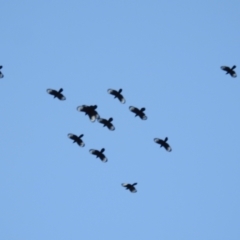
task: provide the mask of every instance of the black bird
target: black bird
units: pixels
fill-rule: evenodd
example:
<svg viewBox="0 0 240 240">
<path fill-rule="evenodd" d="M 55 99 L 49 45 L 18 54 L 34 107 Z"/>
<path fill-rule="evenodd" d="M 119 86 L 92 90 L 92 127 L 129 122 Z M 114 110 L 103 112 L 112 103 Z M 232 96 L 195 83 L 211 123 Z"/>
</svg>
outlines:
<svg viewBox="0 0 240 240">
<path fill-rule="evenodd" d="M 81 138 L 85 135 L 82 134 L 78 136 L 70 133 L 69 132 L 68 137 L 73 140 L 73 143 L 77 142 L 78 145 L 82 147 L 86 146 L 85 145 L 85 144 L 82 140 Z"/>
<path fill-rule="evenodd" d="M 134 186 L 138 184 L 136 183 L 131 184 L 127 183 L 122 183 L 122 186 L 126 188 L 126 190 L 130 190 L 130 192 L 135 193 L 137 192 L 136 188 Z"/>
<path fill-rule="evenodd" d="M 129 108 L 131 112 L 135 113 L 135 117 L 138 116 L 143 120 L 146 120 L 147 118 L 147 117 L 144 113 L 144 111 L 147 109 L 143 108 L 139 109 L 135 107 L 131 106 Z"/>
<path fill-rule="evenodd" d="M 94 149 L 90 149 L 89 152 L 94 155 L 97 157 L 95 158 L 100 158 L 103 162 L 107 162 L 108 160 L 104 154 L 102 153 L 106 150 L 103 148 L 99 151 Z"/>
<path fill-rule="evenodd" d="M 83 106 L 79 106 L 78 105 L 77 110 L 81 112 L 85 112 L 85 115 L 88 115 L 91 121 L 94 122 L 95 122 L 95 120 L 100 118 L 100 117 L 96 110 L 97 106 L 98 105 L 93 105 L 89 106 L 85 105 L 81 105 Z"/>
<path fill-rule="evenodd" d="M 4 76 L 0 70 L 0 78 L 3 78 Z M 0 69 L 2 69 L 2 66 L 0 66 Z"/>
<path fill-rule="evenodd" d="M 233 70 L 237 67 L 235 66 L 235 65 L 231 67 L 233 68 L 231 68 L 227 66 L 221 66 L 221 69 L 227 72 L 226 73 L 226 74 L 230 74 L 232 77 L 236 78 L 237 76 L 236 72 Z"/>
<path fill-rule="evenodd" d="M 167 142 L 168 138 L 166 137 L 164 140 L 156 138 L 153 140 L 158 144 L 160 144 L 160 147 L 164 147 L 167 151 L 171 152 L 172 150 L 170 146 Z"/>
<path fill-rule="evenodd" d="M 108 89 L 108 93 L 114 96 L 114 98 L 118 98 L 120 102 L 124 104 L 126 101 L 121 93 L 122 91 L 122 89 L 120 89 L 117 91 L 112 89 Z"/>
<path fill-rule="evenodd" d="M 62 94 L 63 90 L 64 89 L 60 88 L 59 91 L 58 91 L 51 89 L 47 89 L 47 91 L 49 94 L 54 96 L 55 99 L 56 97 L 60 100 L 66 100 L 66 97 Z"/>
<path fill-rule="evenodd" d="M 97 120 L 99 121 L 98 122 L 104 125 L 103 126 L 103 127 L 107 126 L 109 130 L 113 131 L 114 129 L 115 131 L 115 128 L 113 124 L 111 123 L 113 120 L 113 118 L 109 118 L 108 120 L 106 119 L 101 118 Z"/>
</svg>

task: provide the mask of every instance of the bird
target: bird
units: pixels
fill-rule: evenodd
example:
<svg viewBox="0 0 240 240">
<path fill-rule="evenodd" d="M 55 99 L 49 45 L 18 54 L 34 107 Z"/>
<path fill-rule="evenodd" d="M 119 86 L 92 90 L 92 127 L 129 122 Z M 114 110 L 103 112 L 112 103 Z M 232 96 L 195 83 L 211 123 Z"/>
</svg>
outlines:
<svg viewBox="0 0 240 240">
<path fill-rule="evenodd" d="M 135 187 L 134 186 L 138 184 L 136 183 L 131 184 L 127 183 L 122 183 L 122 186 L 126 188 L 126 190 L 128 190 L 133 193 L 136 193 L 137 191 Z"/>
<path fill-rule="evenodd" d="M 95 158 L 100 158 L 103 162 L 107 162 L 108 160 L 104 154 L 102 153 L 106 150 L 103 148 L 99 151 L 94 149 L 90 149 L 89 152 L 94 155 L 97 157 Z"/>
<path fill-rule="evenodd" d="M 97 111 L 96 112 L 97 105 L 89 105 L 91 106 L 84 105 L 80 105 L 82 106 L 78 106 L 77 109 L 80 112 L 85 112 L 85 115 L 88 115 L 91 121 L 91 122 L 95 122 L 95 120 L 100 118 L 100 117 Z"/>
<path fill-rule="evenodd" d="M 4 76 L 0 70 L 0 78 L 3 78 Z M 0 66 L 0 69 L 2 69 L 2 66 Z"/>
<path fill-rule="evenodd" d="M 131 106 L 129 108 L 131 112 L 135 113 L 135 117 L 138 116 L 143 120 L 146 120 L 147 118 L 147 117 L 144 113 L 144 111 L 147 109 L 143 108 L 139 109 L 135 107 Z"/>
<path fill-rule="evenodd" d="M 119 91 L 111 89 L 106 90 L 109 91 L 107 92 L 115 97 L 113 98 L 118 98 L 119 101 L 124 104 L 126 101 L 122 94 L 121 95 L 122 89 L 117 90 Z"/>
<path fill-rule="evenodd" d="M 115 130 L 115 128 L 113 124 L 111 123 L 113 120 L 113 118 L 109 118 L 108 120 L 103 118 L 99 118 L 98 121 L 99 123 L 103 124 L 103 127 L 107 126 L 110 131 L 111 129 L 111 131 Z"/>
<path fill-rule="evenodd" d="M 60 100 L 66 100 L 66 97 L 62 94 L 63 90 L 64 89 L 60 88 L 59 91 L 51 89 L 47 89 L 47 91 L 49 94 L 54 96 L 55 99 L 56 97 Z"/>
<path fill-rule="evenodd" d="M 84 147 L 85 145 L 85 144 L 81 138 L 85 135 L 82 134 L 78 136 L 74 134 L 69 133 L 68 136 L 69 138 L 73 140 L 73 144 L 74 143 L 76 142 L 79 146 Z"/>
<path fill-rule="evenodd" d="M 170 151 L 171 153 L 172 149 L 168 143 L 167 142 L 168 138 L 167 137 L 163 140 L 158 138 L 154 138 L 154 141 L 158 144 L 160 144 L 160 147 L 164 147 L 169 153 Z"/>
<path fill-rule="evenodd" d="M 221 69 L 227 72 L 226 73 L 226 74 L 230 74 L 232 77 L 236 78 L 237 76 L 236 72 L 233 70 L 237 67 L 235 65 L 231 67 L 231 68 L 227 66 L 221 66 Z"/>
</svg>

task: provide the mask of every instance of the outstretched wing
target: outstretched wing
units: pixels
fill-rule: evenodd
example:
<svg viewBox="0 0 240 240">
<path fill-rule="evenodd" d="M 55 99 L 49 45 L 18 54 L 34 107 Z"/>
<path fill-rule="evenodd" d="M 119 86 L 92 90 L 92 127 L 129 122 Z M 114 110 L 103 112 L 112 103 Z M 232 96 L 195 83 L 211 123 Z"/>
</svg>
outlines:
<svg viewBox="0 0 240 240">
<path fill-rule="evenodd" d="M 120 94 L 118 98 L 120 102 L 124 104 L 126 101 L 124 97 Z"/>
<path fill-rule="evenodd" d="M 66 100 L 66 97 L 62 94 L 60 94 L 58 98 L 61 100 Z"/>
<path fill-rule="evenodd" d="M 75 140 L 73 139 L 77 136 L 76 135 L 69 133 L 68 136 L 70 139 Z"/>
<path fill-rule="evenodd" d="M 84 147 L 85 145 L 85 143 L 81 140 L 79 139 L 77 142 L 77 143 L 80 147 Z"/>
<path fill-rule="evenodd" d="M 143 120 L 147 120 L 147 116 L 145 114 L 141 116 L 142 121 Z"/>
<path fill-rule="evenodd" d="M 0 78 L 3 78 L 4 76 L 1 71 L 0 73 Z"/>
<path fill-rule="evenodd" d="M 132 106 L 129 107 L 129 108 L 131 112 L 136 113 L 138 113 L 138 109 Z"/>
<path fill-rule="evenodd" d="M 111 124 L 108 126 L 109 130 L 114 131 L 115 129 L 114 125 Z"/>
<path fill-rule="evenodd" d="M 93 149 L 90 149 L 89 152 L 94 155 L 97 155 L 98 151 Z"/>
<path fill-rule="evenodd" d="M 86 112 L 86 108 L 89 106 L 86 105 L 82 105 L 77 107 L 77 111 L 84 112 Z"/>
<path fill-rule="evenodd" d="M 93 122 L 95 122 L 95 120 L 100 118 L 101 117 L 97 114 L 93 114 L 95 115 L 89 115 L 90 120 Z"/>
<path fill-rule="evenodd" d="M 115 96 L 117 92 L 118 91 L 111 89 L 106 90 L 108 91 L 108 93 Z"/>
<path fill-rule="evenodd" d="M 56 93 L 56 90 L 51 89 L 47 89 L 47 91 L 48 93 L 53 95 L 54 94 Z"/>
<path fill-rule="evenodd" d="M 101 156 L 100 158 L 103 162 L 107 162 L 108 160 L 105 155 Z"/>
<path fill-rule="evenodd" d="M 128 187 L 130 185 L 127 183 L 122 183 L 121 185 L 124 187 Z"/>
<path fill-rule="evenodd" d="M 230 75 L 235 78 L 237 77 L 237 75 L 235 71 L 234 70 L 233 73 Z"/>
<path fill-rule="evenodd" d="M 99 123 L 105 124 L 106 123 L 106 119 L 100 118 L 98 120 Z"/>
<path fill-rule="evenodd" d="M 135 187 L 134 187 L 129 190 L 133 193 L 136 193 L 137 191 Z"/>
<path fill-rule="evenodd" d="M 162 144 L 164 142 L 162 140 L 158 138 L 154 138 L 154 141 L 158 144 Z"/>
<path fill-rule="evenodd" d="M 221 69 L 225 71 L 229 71 L 231 69 L 229 67 L 225 66 L 221 66 Z"/>
</svg>

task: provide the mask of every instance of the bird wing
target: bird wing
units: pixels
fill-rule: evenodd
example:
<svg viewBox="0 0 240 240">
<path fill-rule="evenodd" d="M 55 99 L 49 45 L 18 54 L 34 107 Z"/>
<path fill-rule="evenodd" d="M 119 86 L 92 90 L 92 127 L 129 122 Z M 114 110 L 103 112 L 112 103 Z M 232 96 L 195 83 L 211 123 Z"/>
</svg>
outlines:
<svg viewBox="0 0 240 240">
<path fill-rule="evenodd" d="M 231 69 L 229 67 L 225 66 L 221 66 L 221 69 L 225 71 L 229 71 Z"/>
<path fill-rule="evenodd" d="M 93 114 L 95 115 L 89 115 L 90 120 L 93 122 L 95 122 L 95 120 L 100 118 L 101 117 L 97 114 Z"/>
<path fill-rule="evenodd" d="M 77 107 L 77 111 L 86 112 L 86 107 L 89 107 L 86 105 L 82 105 Z"/>
<path fill-rule="evenodd" d="M 147 116 L 145 114 L 141 116 L 142 121 L 143 120 L 147 120 Z"/>
<path fill-rule="evenodd" d="M 78 145 L 82 147 L 86 146 L 85 145 L 85 143 L 81 140 L 79 139 L 77 142 Z"/>
<path fill-rule="evenodd" d="M 76 135 L 69 133 L 68 136 L 69 138 L 74 140 L 74 138 Z"/>
<path fill-rule="evenodd" d="M 99 117 L 98 122 L 104 124 L 106 121 L 106 119 L 100 118 Z"/>
<path fill-rule="evenodd" d="M 50 94 L 54 94 L 56 91 L 52 89 L 47 89 L 47 92 Z"/>
<path fill-rule="evenodd" d="M 90 149 L 89 152 L 94 155 L 97 155 L 97 152 L 99 151 L 92 149 Z"/>
<path fill-rule="evenodd" d="M 138 109 L 132 106 L 129 107 L 130 111 L 131 111 L 135 113 L 137 113 L 137 111 Z"/>
<path fill-rule="evenodd" d="M 4 76 L 0 71 L 0 78 L 3 78 Z"/>
<path fill-rule="evenodd" d="M 60 94 L 59 99 L 62 100 L 66 100 L 66 97 L 64 95 Z"/>
<path fill-rule="evenodd" d="M 2 69 L 2 66 L 0 66 L 0 69 Z"/>
<path fill-rule="evenodd" d="M 120 102 L 124 104 L 126 101 L 125 99 L 121 94 L 118 98 Z"/>
<path fill-rule="evenodd" d="M 133 193 L 136 193 L 138 191 L 134 188 L 133 188 L 129 190 Z"/>
<path fill-rule="evenodd" d="M 108 126 L 109 130 L 114 131 L 115 130 L 115 126 L 114 128 L 113 124 L 111 124 Z"/>
<path fill-rule="evenodd" d="M 158 138 L 154 138 L 154 141 L 158 144 L 162 144 L 163 141 L 162 140 Z"/>
<path fill-rule="evenodd" d="M 116 90 L 110 89 L 107 90 L 109 94 L 116 95 Z"/>
<path fill-rule="evenodd" d="M 122 183 L 121 185 L 124 187 L 128 187 L 130 185 L 127 183 Z"/>
<path fill-rule="evenodd" d="M 233 73 L 230 75 L 235 78 L 237 77 L 237 75 L 234 70 Z"/>
<path fill-rule="evenodd" d="M 105 156 L 106 155 L 101 156 L 100 158 L 103 162 L 107 162 L 108 160 Z"/>
</svg>

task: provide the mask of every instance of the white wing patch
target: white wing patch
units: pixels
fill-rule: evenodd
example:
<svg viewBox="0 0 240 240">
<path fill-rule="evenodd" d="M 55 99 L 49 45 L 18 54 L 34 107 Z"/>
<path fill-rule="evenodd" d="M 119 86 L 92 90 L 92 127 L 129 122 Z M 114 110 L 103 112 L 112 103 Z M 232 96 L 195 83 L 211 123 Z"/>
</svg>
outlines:
<svg viewBox="0 0 240 240">
<path fill-rule="evenodd" d="M 142 120 L 147 120 L 147 116 L 145 114 L 142 118 Z"/>
</svg>

